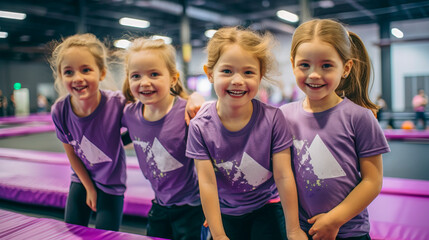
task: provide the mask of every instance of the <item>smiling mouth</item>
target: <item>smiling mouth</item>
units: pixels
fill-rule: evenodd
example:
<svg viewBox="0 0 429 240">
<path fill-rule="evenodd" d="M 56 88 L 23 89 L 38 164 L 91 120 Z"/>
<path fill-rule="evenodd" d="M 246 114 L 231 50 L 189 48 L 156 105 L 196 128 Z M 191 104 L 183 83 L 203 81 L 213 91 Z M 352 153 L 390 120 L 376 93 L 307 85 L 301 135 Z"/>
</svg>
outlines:
<svg viewBox="0 0 429 240">
<path fill-rule="evenodd" d="M 80 92 L 83 90 L 87 88 L 87 86 L 80 86 L 78 87 L 73 87 L 74 90 Z"/>
<path fill-rule="evenodd" d="M 320 85 L 322 84 L 311 84 L 307 83 L 306 85 L 312 88 L 320 88 L 326 85 L 327 84 Z"/>
<path fill-rule="evenodd" d="M 139 92 L 141 95 L 150 95 L 156 92 L 157 91 L 143 91 Z"/>
<path fill-rule="evenodd" d="M 248 92 L 246 91 L 241 91 L 231 90 L 227 90 L 227 93 L 232 96 L 242 96 Z"/>
</svg>

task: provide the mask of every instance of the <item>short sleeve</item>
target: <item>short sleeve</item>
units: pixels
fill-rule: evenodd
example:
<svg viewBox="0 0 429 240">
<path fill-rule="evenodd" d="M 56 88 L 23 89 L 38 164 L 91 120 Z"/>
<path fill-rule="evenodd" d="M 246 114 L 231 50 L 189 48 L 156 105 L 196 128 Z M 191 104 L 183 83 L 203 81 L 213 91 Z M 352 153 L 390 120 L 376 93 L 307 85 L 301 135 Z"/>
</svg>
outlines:
<svg viewBox="0 0 429 240">
<path fill-rule="evenodd" d="M 281 111 L 277 108 L 276 111 L 274 115 L 273 122 L 272 153 L 276 153 L 284 150 L 292 146 L 292 138 L 291 131 L 290 131 L 285 118 Z"/>
<path fill-rule="evenodd" d="M 355 122 L 356 146 L 356 151 L 359 158 L 375 156 L 376 155 L 385 153 L 390 152 L 390 149 L 386 139 L 383 131 L 380 126 L 378 122 L 371 111 L 366 109 L 366 111 L 357 118 Z"/>
<path fill-rule="evenodd" d="M 187 145 L 186 152 L 186 156 L 190 158 L 204 160 L 211 159 L 211 158 L 203 138 L 202 133 L 197 123 L 194 121 L 199 119 L 193 119 L 190 123 L 188 133 Z"/>
</svg>

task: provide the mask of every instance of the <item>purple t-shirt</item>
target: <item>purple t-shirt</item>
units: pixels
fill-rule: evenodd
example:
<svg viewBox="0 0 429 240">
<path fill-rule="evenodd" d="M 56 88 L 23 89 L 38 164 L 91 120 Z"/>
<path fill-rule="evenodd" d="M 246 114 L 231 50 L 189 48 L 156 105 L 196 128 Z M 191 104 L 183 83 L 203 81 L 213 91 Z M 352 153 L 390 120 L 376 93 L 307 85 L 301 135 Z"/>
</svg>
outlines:
<svg viewBox="0 0 429 240">
<path fill-rule="evenodd" d="M 101 99 L 99 104 L 93 113 L 86 117 L 79 117 L 73 112 L 70 101 L 70 95 L 56 102 L 52 107 L 52 118 L 56 128 L 57 137 L 64 143 L 72 145 L 76 154 L 83 162 L 91 178 L 99 189 L 106 193 L 116 195 L 121 195 L 125 192 L 126 172 L 125 152 L 122 145 L 120 132 L 122 115 L 126 100 L 119 91 L 114 92 L 101 90 Z M 80 182 L 78 176 L 73 172 L 71 180 L 75 182 Z"/>
<path fill-rule="evenodd" d="M 292 155 L 294 170 L 298 192 L 300 209 L 300 222 L 302 227 L 308 231 L 311 226 L 306 220 L 318 214 L 328 212 L 345 199 L 361 180 L 359 158 L 368 157 L 389 152 L 390 150 L 384 134 L 372 112 L 368 109 L 361 107 L 346 98 L 334 107 L 323 112 L 311 113 L 304 111 L 301 101 L 283 105 L 281 109 L 293 134 L 293 142 Z M 338 236 L 344 238 L 364 235 L 369 233 L 369 223 L 368 212 L 366 209 L 360 213 L 340 228 Z"/>
<path fill-rule="evenodd" d="M 173 107 L 164 117 L 157 121 L 149 121 L 145 120 L 142 114 L 144 105 L 139 101 L 135 103 L 127 105 L 124 110 L 124 115 L 122 121 L 123 125 L 128 128 L 136 153 L 140 167 L 145 177 L 149 180 L 154 191 L 157 203 L 164 206 L 192 204 L 190 205 L 200 204 L 199 199 L 199 194 L 198 183 L 193 160 L 185 156 L 187 132 L 187 126 L 184 119 L 186 102 L 184 99 L 177 97 Z"/>
<path fill-rule="evenodd" d="M 236 216 L 245 214 L 260 208 L 270 200 L 278 198 L 278 194 L 273 177 L 272 155 L 290 147 L 292 143 L 291 136 L 286 126 L 284 117 L 279 109 L 265 104 L 253 99 L 253 112 L 249 123 L 241 130 L 234 132 L 227 130 L 222 124 L 216 110 L 216 102 L 206 104 L 191 121 L 186 156 L 200 160 L 211 160 L 214 166 L 218 189 L 221 213 Z"/>
</svg>

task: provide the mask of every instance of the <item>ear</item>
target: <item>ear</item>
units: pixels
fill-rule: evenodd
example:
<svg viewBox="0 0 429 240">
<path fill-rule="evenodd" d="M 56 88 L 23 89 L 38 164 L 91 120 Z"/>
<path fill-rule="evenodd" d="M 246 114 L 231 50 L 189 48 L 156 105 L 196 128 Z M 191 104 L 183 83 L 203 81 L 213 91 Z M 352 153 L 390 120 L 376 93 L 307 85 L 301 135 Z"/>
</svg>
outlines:
<svg viewBox="0 0 429 240">
<path fill-rule="evenodd" d="M 211 69 L 209 69 L 207 65 L 204 65 L 203 67 L 204 71 L 207 76 L 208 80 L 212 83 L 213 83 L 213 73 Z"/>
<path fill-rule="evenodd" d="M 172 86 L 176 85 L 178 81 L 180 78 L 180 73 L 177 72 L 177 73 L 172 76 L 171 86 L 172 84 Z"/>
<path fill-rule="evenodd" d="M 294 60 L 291 56 L 290 58 L 291 64 L 292 64 L 292 68 L 294 68 L 295 67 Z"/>
<path fill-rule="evenodd" d="M 351 59 L 347 61 L 344 66 L 343 77 L 346 78 L 350 73 L 353 66 L 353 62 Z"/>
<path fill-rule="evenodd" d="M 100 81 L 103 81 L 105 78 L 107 73 L 106 69 L 103 69 L 101 72 Z"/>
</svg>

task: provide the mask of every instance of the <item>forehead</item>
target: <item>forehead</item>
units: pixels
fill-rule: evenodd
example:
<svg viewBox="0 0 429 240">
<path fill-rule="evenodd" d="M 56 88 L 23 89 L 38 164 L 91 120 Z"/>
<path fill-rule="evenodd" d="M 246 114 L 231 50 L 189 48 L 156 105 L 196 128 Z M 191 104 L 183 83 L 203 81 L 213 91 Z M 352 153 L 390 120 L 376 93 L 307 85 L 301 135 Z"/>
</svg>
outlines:
<svg viewBox="0 0 429 240">
<path fill-rule="evenodd" d="M 219 58 L 216 64 L 217 65 L 223 64 L 240 65 L 246 65 L 257 67 L 260 65 L 259 61 L 255 55 L 248 51 L 242 48 L 240 45 L 236 44 L 231 44 L 223 47 Z"/>
<path fill-rule="evenodd" d="M 87 47 L 72 47 L 70 48 L 65 50 L 61 61 L 61 67 L 71 66 L 80 65 L 96 65 L 96 62 L 94 57 Z"/>
<path fill-rule="evenodd" d="M 131 53 L 129 56 L 128 64 L 130 69 L 135 68 L 151 68 L 166 67 L 166 62 L 163 55 L 162 55 L 160 50 L 152 49 L 148 49 L 150 50 L 142 50 L 135 52 Z"/>
<path fill-rule="evenodd" d="M 332 58 L 336 58 L 340 59 L 340 57 L 338 53 L 334 47 L 330 44 L 323 42 L 319 40 L 313 40 L 313 41 L 301 43 L 298 47 L 296 53 L 296 58 L 326 58 L 330 59 Z"/>
</svg>

